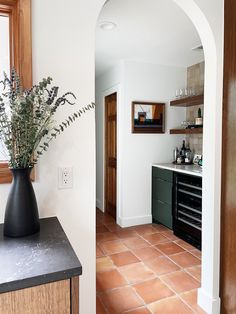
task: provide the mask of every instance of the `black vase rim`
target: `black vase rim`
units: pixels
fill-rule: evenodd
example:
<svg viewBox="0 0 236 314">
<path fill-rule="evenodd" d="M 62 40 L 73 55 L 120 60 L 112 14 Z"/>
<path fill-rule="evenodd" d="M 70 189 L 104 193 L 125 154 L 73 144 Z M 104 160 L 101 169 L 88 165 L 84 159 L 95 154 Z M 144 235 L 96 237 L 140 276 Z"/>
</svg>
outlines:
<svg viewBox="0 0 236 314">
<path fill-rule="evenodd" d="M 15 170 L 13 171 L 18 170 L 25 170 L 32 169 L 35 167 L 33 166 L 30 166 L 22 168 L 17 168 L 9 167 L 10 170 Z"/>
</svg>

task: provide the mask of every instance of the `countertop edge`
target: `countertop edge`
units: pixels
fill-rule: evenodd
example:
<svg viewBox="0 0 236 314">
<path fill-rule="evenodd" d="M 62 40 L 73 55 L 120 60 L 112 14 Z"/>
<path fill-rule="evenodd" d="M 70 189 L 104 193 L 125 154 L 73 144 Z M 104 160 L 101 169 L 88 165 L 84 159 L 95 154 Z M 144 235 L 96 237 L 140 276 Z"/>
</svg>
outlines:
<svg viewBox="0 0 236 314">
<path fill-rule="evenodd" d="M 196 176 L 201 177 L 202 177 L 202 173 L 195 172 L 190 170 L 186 170 L 182 169 L 174 168 L 174 164 L 173 167 L 167 165 L 157 164 L 152 164 L 152 167 L 155 167 L 168 170 L 172 171 L 177 172 L 183 173 Z"/>
<path fill-rule="evenodd" d="M 31 274 L 26 274 L 25 278 L 13 278 L 10 280 L 3 280 L 0 284 L 0 295 L 9 292 L 42 285 L 49 283 L 68 279 L 82 275 L 82 266 L 79 259 L 72 246 L 60 222 L 56 216 L 52 216 L 54 217 L 41 218 L 40 221 L 44 227 L 44 233 L 41 232 L 27 237 L 19 238 L 5 238 L 2 233 L 3 238 L 1 243 L 4 243 L 4 240 L 11 242 L 23 240 L 23 247 L 28 245 L 28 241 L 34 241 L 36 236 L 36 244 L 38 245 L 38 236 L 40 239 L 40 234 L 44 235 L 40 241 L 41 241 L 44 246 L 45 238 L 47 239 L 47 234 L 49 227 L 55 228 L 56 231 L 59 235 L 58 240 L 58 244 L 56 241 L 54 245 L 59 245 L 59 249 L 65 250 L 62 252 L 68 251 L 73 262 L 69 262 L 63 265 L 55 266 L 54 270 L 52 266 L 50 269 L 30 275 Z M 54 240 L 54 235 L 49 233 L 49 240 L 52 241 Z M 28 249 L 32 251 L 32 247 L 30 245 Z M 3 227 L 3 224 L 0 224 L 1 228 Z M 50 246 L 51 245 L 50 241 L 49 242 Z M 35 265 L 35 267 L 39 265 Z"/>
<path fill-rule="evenodd" d="M 82 265 L 81 267 L 75 268 L 69 270 L 56 272 L 54 273 L 43 275 L 33 277 L 9 282 L 8 283 L 4 283 L 0 285 L 0 294 L 19 290 L 33 287 L 50 283 L 63 280 L 69 279 L 78 276 L 82 275 Z"/>
</svg>

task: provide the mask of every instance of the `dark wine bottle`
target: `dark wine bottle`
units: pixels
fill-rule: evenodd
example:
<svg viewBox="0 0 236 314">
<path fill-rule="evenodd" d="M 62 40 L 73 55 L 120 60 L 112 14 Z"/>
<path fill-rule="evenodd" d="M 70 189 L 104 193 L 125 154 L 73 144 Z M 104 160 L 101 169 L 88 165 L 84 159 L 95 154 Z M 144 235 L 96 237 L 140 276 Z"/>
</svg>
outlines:
<svg viewBox="0 0 236 314">
<path fill-rule="evenodd" d="M 183 142 L 182 147 L 180 151 L 180 154 L 184 159 L 186 151 L 185 140 L 183 140 Z"/>
</svg>

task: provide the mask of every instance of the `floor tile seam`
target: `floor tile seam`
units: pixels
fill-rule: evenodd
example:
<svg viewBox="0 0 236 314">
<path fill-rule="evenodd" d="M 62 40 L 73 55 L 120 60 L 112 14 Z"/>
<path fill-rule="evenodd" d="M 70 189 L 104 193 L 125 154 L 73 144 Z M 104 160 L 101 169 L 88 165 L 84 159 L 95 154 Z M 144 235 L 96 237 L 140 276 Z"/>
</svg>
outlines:
<svg viewBox="0 0 236 314">
<path fill-rule="evenodd" d="M 173 294 L 173 295 L 161 298 L 161 299 L 148 303 L 145 304 L 149 305 L 151 305 L 149 304 L 163 300 L 165 300 L 172 297 L 177 296 L 178 296 L 178 293 L 166 283 L 164 281 L 157 277 L 157 278 L 154 279 L 159 279 L 163 285 L 164 284 Z M 133 284 L 133 286 L 135 285 L 137 284 Z M 150 280 L 152 280 L 151 278 Z"/>
<path fill-rule="evenodd" d="M 164 243 L 170 241 L 164 234 L 163 236 L 167 239 L 164 241 L 162 241 L 158 243 L 153 244 L 147 240 L 142 236 L 140 235 L 141 238 L 144 238 L 142 239 L 149 243 L 151 244 L 149 245 L 158 245 L 156 244 Z M 162 235 L 160 232 L 156 232 L 156 233 L 152 233 L 152 234 L 156 234 L 157 233 Z"/>
<path fill-rule="evenodd" d="M 99 299 L 102 305 L 105 310 L 106 313 L 109 314 L 110 314 L 110 312 L 107 307 L 106 304 L 105 305 L 101 297 L 99 295 Z"/>
<path fill-rule="evenodd" d="M 192 275 L 192 274 L 187 271 L 186 272 L 186 268 L 182 270 L 189 275 L 194 279 L 198 281 L 200 284 L 201 286 L 201 280 L 199 280 Z"/>
<path fill-rule="evenodd" d="M 180 292 L 175 291 L 174 288 L 171 287 L 164 279 L 164 277 L 166 277 L 170 275 L 171 274 L 173 274 L 178 272 L 181 270 L 177 270 L 177 271 L 172 272 L 161 275 L 160 275 L 159 279 L 167 286 L 168 286 L 168 288 L 172 290 L 177 296 L 179 293 Z M 191 290 L 187 290 L 182 292 L 181 293 L 187 292 L 193 290 L 192 288 Z"/>
<path fill-rule="evenodd" d="M 182 301 L 189 307 L 190 307 L 191 310 L 196 314 L 198 314 L 196 310 L 190 305 L 188 304 L 186 300 L 184 300 L 181 296 L 181 294 L 177 294 Z M 193 289 L 185 292 L 183 293 L 189 292 L 191 292 L 197 289 Z"/>
<path fill-rule="evenodd" d="M 172 299 L 173 299 L 177 297 L 178 299 L 178 296 L 175 292 L 175 295 L 169 297 L 164 299 L 160 299 L 160 300 L 149 303 L 148 306 L 151 306 L 151 304 L 158 303 L 160 303 L 164 300 L 169 299 L 167 298 Z M 151 310 L 152 314 L 156 314 L 152 311 Z M 161 313 L 159 314 L 163 314 L 165 313 Z M 150 311 L 149 307 L 148 308 Z"/>
<path fill-rule="evenodd" d="M 184 270 L 186 268 L 195 267 L 193 266 L 198 266 L 199 264 L 186 267 L 184 267 L 178 264 L 176 261 L 172 260 L 170 256 L 166 255 L 167 258 L 172 262 L 182 269 Z"/>
<path fill-rule="evenodd" d="M 153 279 L 158 275 L 146 265 L 141 261 L 138 263 L 140 263 L 144 266 L 148 268 L 148 270 L 152 272 L 154 276 L 154 277 L 142 280 L 134 283 L 130 282 L 126 276 L 127 275 L 122 274 L 122 272 L 118 269 L 119 273 L 129 282 L 129 285 L 137 284 L 143 282 Z M 129 265 L 125 265 L 118 268 L 122 268 L 123 268 L 127 266 L 129 266 L 132 264 L 127 264 Z M 135 264 L 137 264 L 136 262 Z"/>
</svg>

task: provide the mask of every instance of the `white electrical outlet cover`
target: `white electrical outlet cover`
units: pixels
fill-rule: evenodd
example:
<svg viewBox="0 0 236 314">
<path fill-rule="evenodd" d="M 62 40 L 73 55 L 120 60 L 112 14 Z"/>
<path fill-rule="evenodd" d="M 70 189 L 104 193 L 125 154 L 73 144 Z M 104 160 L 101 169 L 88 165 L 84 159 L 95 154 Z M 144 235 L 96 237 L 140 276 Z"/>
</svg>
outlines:
<svg viewBox="0 0 236 314">
<path fill-rule="evenodd" d="M 58 170 L 58 188 L 61 189 L 71 189 L 73 186 L 73 168 L 71 167 L 59 167 Z"/>
</svg>

